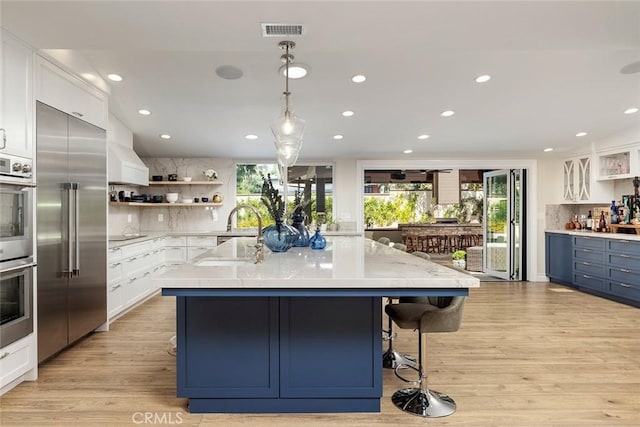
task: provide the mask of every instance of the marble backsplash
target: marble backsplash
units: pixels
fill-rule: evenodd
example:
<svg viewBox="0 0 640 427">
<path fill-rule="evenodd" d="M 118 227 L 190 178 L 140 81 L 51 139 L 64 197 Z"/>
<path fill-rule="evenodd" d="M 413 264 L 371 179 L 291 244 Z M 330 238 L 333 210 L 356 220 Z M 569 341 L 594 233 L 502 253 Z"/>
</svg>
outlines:
<svg viewBox="0 0 640 427">
<path fill-rule="evenodd" d="M 226 229 L 226 220 L 229 213 L 236 204 L 232 197 L 235 192 L 235 163 L 230 159 L 208 158 L 141 158 L 148 167 L 150 175 L 162 175 L 165 182 L 168 174 L 177 174 L 179 180 L 186 176 L 191 176 L 193 181 L 206 181 L 203 170 L 212 169 L 217 171 L 219 185 L 166 185 L 141 187 L 117 185 L 116 190 L 131 190 L 138 194 L 145 193 L 164 196 L 167 192 L 178 192 L 180 199 L 184 198 L 207 197 L 211 200 L 214 194 L 222 196 L 224 206 L 208 208 L 194 203 L 193 207 L 109 206 L 109 235 L 115 235 L 148 231 L 161 232 L 193 232 L 220 231 Z"/>
</svg>

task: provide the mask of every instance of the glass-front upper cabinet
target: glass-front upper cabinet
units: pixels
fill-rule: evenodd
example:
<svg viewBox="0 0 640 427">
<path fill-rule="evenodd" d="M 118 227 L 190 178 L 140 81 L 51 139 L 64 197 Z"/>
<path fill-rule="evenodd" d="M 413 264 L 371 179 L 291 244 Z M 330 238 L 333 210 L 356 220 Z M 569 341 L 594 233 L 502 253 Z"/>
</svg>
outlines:
<svg viewBox="0 0 640 427">
<path fill-rule="evenodd" d="M 562 202 L 583 203 L 595 203 L 606 202 L 613 194 L 613 190 L 612 183 L 602 182 L 596 182 L 593 167 L 592 156 L 588 154 L 580 156 L 564 159 L 562 164 L 563 170 L 563 185 Z"/>
<path fill-rule="evenodd" d="M 640 174 L 640 169 L 638 159 L 640 148 L 640 143 L 614 150 L 600 152 L 597 154 L 598 164 L 598 179 L 603 180 L 622 179 L 631 178 Z"/>
</svg>

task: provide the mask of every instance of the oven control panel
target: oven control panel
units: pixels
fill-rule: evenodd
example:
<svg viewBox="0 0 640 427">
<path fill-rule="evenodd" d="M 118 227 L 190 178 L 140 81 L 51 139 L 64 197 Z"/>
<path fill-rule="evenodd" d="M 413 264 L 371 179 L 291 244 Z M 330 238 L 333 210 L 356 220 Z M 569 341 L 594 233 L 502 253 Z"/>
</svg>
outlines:
<svg viewBox="0 0 640 427">
<path fill-rule="evenodd" d="M 28 179 L 32 177 L 32 161 L 33 160 L 16 156 L 12 156 L 0 155 L 0 175 L 22 178 L 26 178 Z"/>
</svg>

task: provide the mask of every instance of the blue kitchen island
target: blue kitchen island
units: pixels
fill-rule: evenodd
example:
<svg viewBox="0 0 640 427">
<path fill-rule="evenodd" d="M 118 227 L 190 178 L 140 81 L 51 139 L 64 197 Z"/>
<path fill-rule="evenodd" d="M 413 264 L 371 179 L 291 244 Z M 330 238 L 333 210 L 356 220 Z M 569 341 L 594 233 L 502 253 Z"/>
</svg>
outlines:
<svg viewBox="0 0 640 427">
<path fill-rule="evenodd" d="M 251 254 L 255 238 L 235 238 L 195 259 L 192 263 L 176 266 L 156 279 L 164 296 L 176 296 L 177 322 L 177 396 L 189 398 L 189 410 L 194 413 L 379 412 L 382 393 L 382 297 L 394 296 L 467 295 L 468 289 L 479 286 L 478 279 L 361 237 L 328 237 L 327 249 L 319 251 L 295 247 L 284 253 L 272 253 L 266 250 L 264 264 L 253 264 Z"/>
</svg>

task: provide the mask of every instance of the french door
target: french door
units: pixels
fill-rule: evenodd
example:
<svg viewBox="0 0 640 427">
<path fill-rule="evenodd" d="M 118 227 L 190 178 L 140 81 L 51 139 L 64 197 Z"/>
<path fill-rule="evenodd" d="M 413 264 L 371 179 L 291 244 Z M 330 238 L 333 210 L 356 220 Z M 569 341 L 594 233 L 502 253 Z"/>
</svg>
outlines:
<svg viewBox="0 0 640 427">
<path fill-rule="evenodd" d="M 484 173 L 484 234 L 483 269 L 486 274 L 507 280 L 522 280 L 525 276 L 525 232 L 526 174 L 524 169 L 513 169 L 509 170 L 501 170 Z"/>
</svg>

